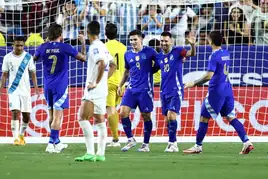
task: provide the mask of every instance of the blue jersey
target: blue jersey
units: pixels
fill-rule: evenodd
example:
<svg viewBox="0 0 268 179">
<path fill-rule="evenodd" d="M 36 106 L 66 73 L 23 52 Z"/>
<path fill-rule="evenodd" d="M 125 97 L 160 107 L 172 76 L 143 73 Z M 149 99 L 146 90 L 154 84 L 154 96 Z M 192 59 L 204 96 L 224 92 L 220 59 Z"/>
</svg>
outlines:
<svg viewBox="0 0 268 179">
<path fill-rule="evenodd" d="M 210 54 L 207 71 L 211 71 L 215 73 L 214 74 L 209 83 L 209 92 L 212 92 L 219 95 L 225 94 L 228 95 L 231 93 L 232 93 L 232 89 L 231 84 L 228 77 L 230 62 L 230 55 L 228 51 L 223 49 L 222 49 L 214 51 L 211 55 Z"/>
<path fill-rule="evenodd" d="M 172 96 L 178 94 L 179 94 L 179 96 L 183 97 L 183 83 L 182 79 L 183 75 L 182 73 L 182 69 L 183 57 L 184 59 L 186 55 L 186 51 L 184 48 L 180 47 L 174 47 L 169 53 L 165 54 L 162 52 L 159 53 L 156 58 L 157 59 L 157 63 L 159 67 L 161 70 L 161 79 L 162 77 L 161 84 L 161 94 L 164 94 L 168 96 Z"/>
<path fill-rule="evenodd" d="M 129 70 L 130 76 L 129 75 L 130 78 L 128 88 L 129 89 L 134 92 L 152 91 L 153 87 L 153 66 L 155 63 L 156 52 L 153 48 L 147 47 L 145 45 L 141 51 L 137 52 L 137 53 L 132 50 L 128 50 L 125 54 L 125 68 Z"/>
<path fill-rule="evenodd" d="M 35 56 L 41 58 L 43 62 L 44 72 L 44 86 L 45 88 L 50 87 L 56 87 L 60 90 L 61 86 L 64 91 L 68 85 L 68 76 L 69 56 L 76 57 L 78 53 L 78 51 L 74 49 L 71 45 L 59 42 L 46 42 L 38 47 L 37 52 L 36 50 Z"/>
</svg>

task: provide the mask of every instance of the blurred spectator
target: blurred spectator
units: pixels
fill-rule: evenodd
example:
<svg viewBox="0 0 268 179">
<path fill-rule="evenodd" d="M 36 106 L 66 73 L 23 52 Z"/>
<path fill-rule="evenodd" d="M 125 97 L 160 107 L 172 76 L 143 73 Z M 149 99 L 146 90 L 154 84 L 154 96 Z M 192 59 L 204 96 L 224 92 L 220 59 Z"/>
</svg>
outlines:
<svg viewBox="0 0 268 179">
<path fill-rule="evenodd" d="M 136 29 L 137 25 L 138 15 L 138 9 L 137 4 L 133 3 L 132 4 L 126 3 L 122 3 L 119 10 L 120 18 L 120 25 L 117 27 L 120 27 L 119 34 L 122 35 L 126 35 L 131 31 L 135 29 Z"/>
<path fill-rule="evenodd" d="M 253 13 L 251 21 L 254 28 L 255 34 L 255 42 L 257 45 L 262 44 L 268 44 L 268 0 L 261 0 L 260 3 L 260 8 L 257 8 Z"/>
<path fill-rule="evenodd" d="M 34 46 L 36 47 L 42 44 L 43 42 L 44 44 L 44 39 L 42 38 L 40 33 L 41 31 L 41 27 L 38 27 L 35 32 L 31 32 L 25 43 L 25 46 Z"/>
<path fill-rule="evenodd" d="M 0 45 L 1 47 L 6 46 L 6 42 L 4 37 L 2 33 L 0 31 Z"/>
<path fill-rule="evenodd" d="M 144 44 L 148 44 L 149 40 L 153 38 L 159 38 L 159 36 L 162 32 L 163 23 L 163 19 L 160 8 L 160 6 L 158 10 L 156 5 L 148 5 L 147 7 L 146 16 L 145 14 L 142 18 L 141 28 L 144 34 L 146 35 L 144 40 Z"/>
<path fill-rule="evenodd" d="M 157 39 L 151 39 L 148 44 L 148 46 L 154 48 L 157 52 L 158 54 L 161 50 L 160 45 L 160 41 Z M 154 81 L 154 85 L 160 85 L 161 79 L 161 70 L 160 70 L 156 73 L 154 73 L 153 77 Z"/>
<path fill-rule="evenodd" d="M 79 21 L 75 1 L 70 1 L 66 2 L 62 10 L 62 12 L 57 19 L 57 23 L 63 26 L 63 38 L 66 39 L 75 39 L 78 37 L 79 29 Z"/>
<path fill-rule="evenodd" d="M 22 2 L 22 0 L 5 0 L 5 20 L 8 26 L 13 26 L 15 24 L 21 26 L 21 13 L 23 9 Z"/>
<path fill-rule="evenodd" d="M 198 38 L 198 43 L 201 45 L 206 45 L 207 43 L 207 36 L 210 32 L 210 31 L 214 29 L 215 18 L 214 17 L 214 4 L 203 4 L 200 9 L 198 14 L 199 20 L 197 34 L 196 34 Z"/>
<path fill-rule="evenodd" d="M 98 1 L 91 1 L 93 2 L 86 1 L 86 3 L 80 15 L 80 20 L 82 20 L 83 21 L 82 26 L 84 26 L 86 28 L 88 23 L 93 20 L 97 20 L 100 24 L 100 39 L 104 41 L 105 37 L 105 29 L 106 21 L 107 7 L 107 3 L 102 2 Z"/>
<path fill-rule="evenodd" d="M 234 9 L 233 7 L 229 16 L 229 20 L 228 23 L 225 24 L 225 28 L 226 30 L 224 34 L 227 46 L 229 44 L 243 44 L 247 45 L 249 44 L 249 40 L 250 28 L 247 22 L 244 14 L 242 9 L 238 7 L 235 7 Z"/>
<path fill-rule="evenodd" d="M 258 8 L 259 7 L 255 5 L 252 0 L 239 0 L 239 1 L 233 4 L 229 9 L 229 15 L 230 15 L 233 8 L 237 7 L 241 9 L 242 9 L 243 12 L 247 21 L 248 24 L 251 18 L 252 12 L 253 14 L 254 9 Z"/>
<path fill-rule="evenodd" d="M 165 31 L 170 31 L 174 39 L 176 39 L 176 45 L 184 45 L 185 43 L 185 33 L 188 29 L 188 19 L 192 17 L 193 21 L 191 24 L 190 22 L 191 30 L 195 31 L 198 23 L 198 18 L 196 14 L 190 7 L 182 6 L 171 6 L 167 8 L 165 14 L 164 14 L 166 26 L 165 27 Z"/>
<path fill-rule="evenodd" d="M 215 26 L 214 24 L 215 30 L 220 30 L 222 33 L 223 34 L 224 25 L 228 20 L 228 16 L 229 8 L 231 4 L 231 2 L 224 2 L 220 3 L 216 3 L 215 6 Z"/>
</svg>

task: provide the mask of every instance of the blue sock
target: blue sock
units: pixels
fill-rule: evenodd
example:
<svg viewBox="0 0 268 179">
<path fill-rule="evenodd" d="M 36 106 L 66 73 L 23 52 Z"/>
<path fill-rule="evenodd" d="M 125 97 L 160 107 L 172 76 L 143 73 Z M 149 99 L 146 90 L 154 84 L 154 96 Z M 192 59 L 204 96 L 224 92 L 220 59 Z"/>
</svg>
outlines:
<svg viewBox="0 0 268 179">
<path fill-rule="evenodd" d="M 57 130 L 51 129 L 50 137 L 49 142 L 49 143 L 53 144 L 57 144 L 60 143 L 59 136 L 59 130 Z"/>
<path fill-rule="evenodd" d="M 236 118 L 234 119 L 229 123 L 234 127 L 234 128 L 239 136 L 242 142 L 247 142 L 249 140 L 247 135 L 246 134 L 244 127 L 240 121 Z"/>
<path fill-rule="evenodd" d="M 122 121 L 123 128 L 127 137 L 129 138 L 133 137 L 131 127 L 131 122 L 129 118 L 130 117 L 125 117 L 127 118 L 122 118 L 121 122 Z"/>
<path fill-rule="evenodd" d="M 168 123 L 168 130 L 169 138 L 169 142 L 176 142 L 177 127 L 177 121 L 175 120 L 169 120 Z"/>
<path fill-rule="evenodd" d="M 144 121 L 144 143 L 147 144 L 149 143 L 150 138 L 152 130 L 152 121 L 151 120 L 149 121 Z"/>
<path fill-rule="evenodd" d="M 196 137 L 196 144 L 200 146 L 201 146 L 204 138 L 207 132 L 208 127 L 208 123 L 201 122 L 200 121 L 199 126 Z"/>
</svg>

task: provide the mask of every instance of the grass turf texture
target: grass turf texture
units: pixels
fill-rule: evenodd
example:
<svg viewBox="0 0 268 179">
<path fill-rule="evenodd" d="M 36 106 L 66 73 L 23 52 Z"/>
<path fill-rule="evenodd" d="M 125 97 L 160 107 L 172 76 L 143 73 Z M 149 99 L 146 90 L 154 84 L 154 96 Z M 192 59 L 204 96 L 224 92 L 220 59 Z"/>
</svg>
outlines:
<svg viewBox="0 0 268 179">
<path fill-rule="evenodd" d="M 119 148 L 107 148 L 105 162 L 75 162 L 74 157 L 81 156 L 85 153 L 85 146 L 82 144 L 70 144 L 68 149 L 59 154 L 48 154 L 44 152 L 46 145 L 33 144 L 29 144 L 25 146 L 0 145 L 0 178 L 3 179 L 60 179 L 81 179 L 85 178 L 100 179 L 106 179 L 110 178 L 117 179 L 166 179 L 173 177 L 184 179 L 238 179 L 247 178 L 262 179 L 267 178 L 268 174 L 268 143 L 255 143 L 253 152 L 248 155 L 239 155 L 242 145 L 238 143 L 206 143 L 203 148 L 204 153 L 197 155 L 184 155 L 181 150 L 192 146 L 192 144 L 179 144 L 180 149 L 180 153 L 163 153 L 167 144 L 150 144 L 151 153 L 138 153 L 136 147 L 127 152 L 121 152 Z"/>
</svg>

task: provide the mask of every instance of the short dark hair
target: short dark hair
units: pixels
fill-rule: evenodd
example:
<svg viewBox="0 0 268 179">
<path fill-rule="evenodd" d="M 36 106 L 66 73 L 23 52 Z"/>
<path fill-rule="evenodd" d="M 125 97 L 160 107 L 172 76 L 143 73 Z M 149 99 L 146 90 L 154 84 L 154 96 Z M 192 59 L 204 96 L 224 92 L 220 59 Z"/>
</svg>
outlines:
<svg viewBox="0 0 268 179">
<path fill-rule="evenodd" d="M 161 33 L 161 36 L 167 36 L 171 38 L 172 38 L 172 34 L 169 32 L 165 31 Z"/>
<path fill-rule="evenodd" d="M 210 31 L 209 38 L 211 39 L 212 43 L 213 44 L 217 46 L 221 46 L 222 45 L 223 37 L 221 33 L 222 32 L 216 31 L 212 31 L 211 33 Z"/>
<path fill-rule="evenodd" d="M 105 34 L 109 40 L 115 39 L 117 36 L 117 26 L 115 25 L 116 24 L 108 23 L 105 28 Z"/>
<path fill-rule="evenodd" d="M 15 36 L 13 40 L 13 42 L 17 41 L 21 41 L 25 42 L 25 37 L 23 36 Z"/>
<path fill-rule="evenodd" d="M 161 50 L 160 45 L 160 41 L 158 39 L 154 38 L 149 41 L 148 46 L 153 48 L 158 52 L 162 51 Z"/>
<path fill-rule="evenodd" d="M 144 38 L 145 36 L 141 31 L 136 29 L 137 30 L 133 30 L 129 33 L 128 37 L 129 39 L 131 35 L 132 36 L 136 35 L 140 37 Z"/>
<path fill-rule="evenodd" d="M 48 31 L 48 39 L 51 40 L 55 40 L 62 35 L 62 26 L 58 24 L 53 24 L 49 26 Z"/>
<path fill-rule="evenodd" d="M 99 35 L 100 33 L 100 25 L 98 21 L 92 21 L 87 25 L 87 29 L 88 31 L 91 35 Z"/>
</svg>

